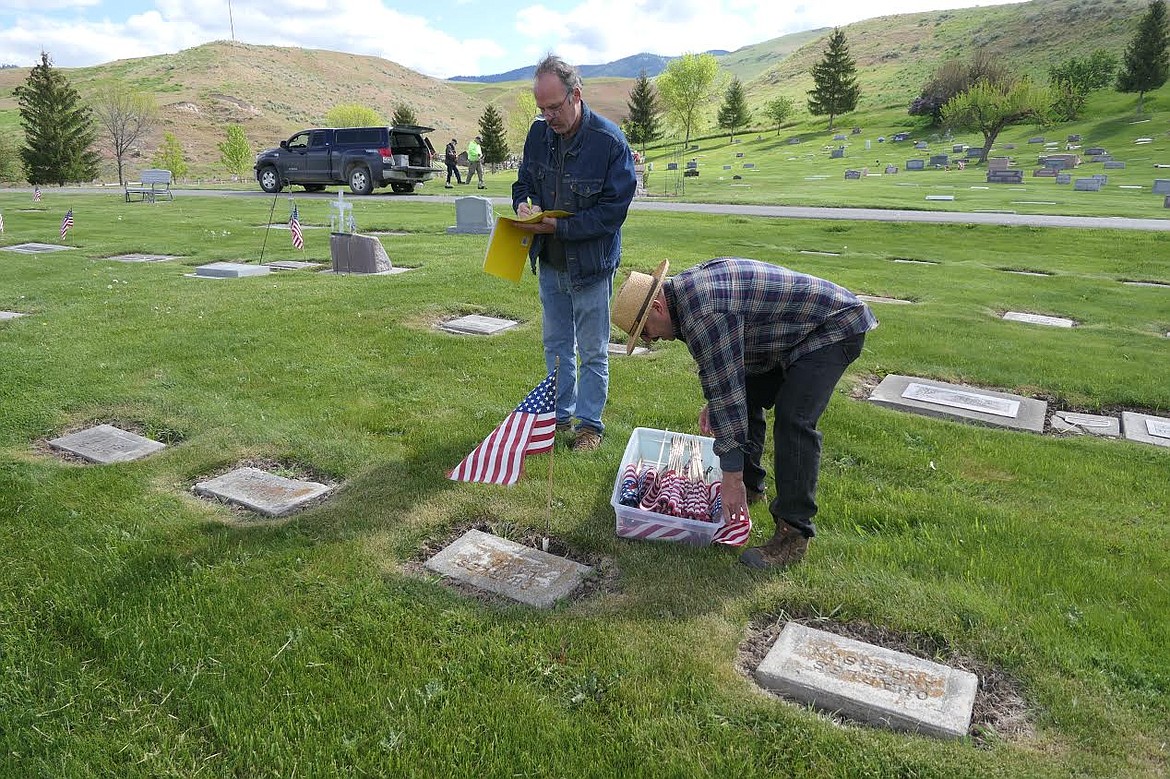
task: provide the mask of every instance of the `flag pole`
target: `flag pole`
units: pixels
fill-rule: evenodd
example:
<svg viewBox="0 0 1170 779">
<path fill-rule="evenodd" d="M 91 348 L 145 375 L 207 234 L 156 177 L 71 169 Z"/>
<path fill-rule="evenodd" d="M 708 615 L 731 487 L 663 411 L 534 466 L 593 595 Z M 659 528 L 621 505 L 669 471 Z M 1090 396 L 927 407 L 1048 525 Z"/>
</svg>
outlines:
<svg viewBox="0 0 1170 779">
<path fill-rule="evenodd" d="M 542 541 L 542 551 L 548 552 L 549 546 L 549 536 L 551 533 L 551 519 L 553 500 L 553 463 L 556 446 L 555 431 L 554 432 L 553 445 L 550 450 L 548 469 L 548 485 L 546 519 L 546 534 Z M 559 354 L 555 358 L 553 378 L 554 418 L 555 420 L 555 409 L 556 387 L 559 370 Z"/>
</svg>

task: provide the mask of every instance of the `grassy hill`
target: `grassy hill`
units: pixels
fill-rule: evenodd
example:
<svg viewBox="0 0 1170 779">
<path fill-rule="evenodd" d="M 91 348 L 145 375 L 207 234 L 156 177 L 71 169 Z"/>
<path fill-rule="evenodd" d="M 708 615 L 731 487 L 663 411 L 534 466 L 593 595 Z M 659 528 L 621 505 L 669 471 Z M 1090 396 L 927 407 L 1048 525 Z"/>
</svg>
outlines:
<svg viewBox="0 0 1170 779">
<path fill-rule="evenodd" d="M 254 149 L 269 147 L 298 129 L 323 122 L 324 113 L 338 103 L 360 103 L 377 108 L 387 120 L 398 102 L 409 103 L 422 123 L 436 128 L 437 146 L 448 136 L 470 138 L 485 107 L 492 103 L 506 114 L 514 109 L 517 94 L 530 88 L 527 81 L 491 83 L 449 82 L 424 76 L 385 59 L 327 51 L 244 44 L 220 41 L 167 55 L 121 60 L 90 68 L 64 69 L 73 84 L 85 97 L 105 83 L 121 82 L 155 95 L 162 114 L 158 127 L 129 161 L 130 170 L 145 165 L 167 130 L 177 134 L 191 163 L 192 177 L 221 175 L 216 144 L 222 140 L 226 123 L 240 123 Z M 969 57 L 977 47 L 987 47 L 1013 67 L 1043 78 L 1050 64 L 1101 47 L 1121 54 L 1147 4 L 1145 0 L 1035 0 L 1023 4 L 877 17 L 845 27 L 850 50 L 857 62 L 863 91 L 859 112 L 876 112 L 901 124 L 916 122 L 903 111 L 932 72 L 947 59 Z M 822 56 L 828 29 L 792 34 L 739 49 L 718 58 L 726 77 L 738 76 L 747 88 L 749 104 L 759 117 L 763 103 L 781 94 L 793 98 L 800 108 L 811 85 L 809 69 Z M 586 81 L 586 99 L 597 111 L 618 120 L 625 116 L 632 78 L 605 78 Z M 27 68 L 0 69 L 0 131 L 19 126 L 13 88 L 27 79 Z"/>
</svg>

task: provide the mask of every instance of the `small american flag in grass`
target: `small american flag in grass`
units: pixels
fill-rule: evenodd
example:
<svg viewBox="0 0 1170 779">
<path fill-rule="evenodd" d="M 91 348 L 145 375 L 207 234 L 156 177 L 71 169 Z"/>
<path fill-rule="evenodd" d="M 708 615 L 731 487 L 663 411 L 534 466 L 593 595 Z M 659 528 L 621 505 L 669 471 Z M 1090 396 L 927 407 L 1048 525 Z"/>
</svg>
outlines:
<svg viewBox="0 0 1170 779">
<path fill-rule="evenodd" d="M 39 187 L 34 187 L 32 198 L 34 202 L 40 202 L 42 197 L 41 191 Z"/>
<path fill-rule="evenodd" d="M 549 373 L 480 445 L 447 475 L 451 480 L 506 485 L 513 485 L 522 474 L 524 460 L 527 455 L 551 451 L 555 438 L 555 371 Z"/>
<path fill-rule="evenodd" d="M 60 229 L 60 237 L 64 238 L 69 230 L 73 225 L 73 210 L 70 208 L 63 218 Z"/>
<path fill-rule="evenodd" d="M 299 212 L 294 200 L 289 220 L 289 226 L 293 247 L 299 250 L 303 250 L 304 244 L 302 230 L 299 218 Z"/>
</svg>

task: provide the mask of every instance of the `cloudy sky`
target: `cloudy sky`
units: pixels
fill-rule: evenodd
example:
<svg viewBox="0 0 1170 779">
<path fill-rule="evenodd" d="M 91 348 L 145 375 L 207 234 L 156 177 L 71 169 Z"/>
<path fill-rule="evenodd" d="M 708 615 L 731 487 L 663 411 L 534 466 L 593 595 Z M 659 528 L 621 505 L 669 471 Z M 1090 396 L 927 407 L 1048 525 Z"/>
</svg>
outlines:
<svg viewBox="0 0 1170 779">
<path fill-rule="evenodd" d="M 493 74 L 533 64 L 549 50 L 576 64 L 600 64 L 644 51 L 667 56 L 718 49 L 731 50 L 794 32 L 836 26 L 871 17 L 928 10 L 998 4 L 1014 0 L 886 0 L 877 3 L 860 0 L 556 0 L 517 1 L 427 0 L 282 0 L 273 3 L 256 0 L 4 0 L 0 7 L 0 63 L 31 67 L 44 49 L 58 67 L 75 67 L 177 51 L 215 40 L 233 39 L 247 43 L 324 49 L 379 56 L 433 77 Z"/>
</svg>

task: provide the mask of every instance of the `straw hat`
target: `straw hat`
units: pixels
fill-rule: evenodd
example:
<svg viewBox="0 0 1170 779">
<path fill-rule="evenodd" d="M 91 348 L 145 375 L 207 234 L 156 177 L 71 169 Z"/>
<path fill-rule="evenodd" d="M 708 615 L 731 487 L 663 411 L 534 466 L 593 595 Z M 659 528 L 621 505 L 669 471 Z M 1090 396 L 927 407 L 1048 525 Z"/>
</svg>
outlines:
<svg viewBox="0 0 1170 779">
<path fill-rule="evenodd" d="M 669 260 L 663 260 L 650 275 L 634 271 L 620 287 L 615 297 L 612 309 L 611 321 L 630 336 L 627 342 L 627 355 L 631 354 L 640 337 L 650 311 L 650 305 L 660 290 L 665 276 L 669 268 Z"/>
</svg>

